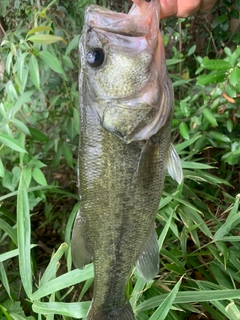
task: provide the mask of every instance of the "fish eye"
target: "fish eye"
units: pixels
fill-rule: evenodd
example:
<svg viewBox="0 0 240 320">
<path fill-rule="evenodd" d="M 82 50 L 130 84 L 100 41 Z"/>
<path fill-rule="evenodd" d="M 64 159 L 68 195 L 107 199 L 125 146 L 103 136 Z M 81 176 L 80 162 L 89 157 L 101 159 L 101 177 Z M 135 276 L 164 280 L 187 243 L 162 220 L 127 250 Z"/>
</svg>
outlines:
<svg viewBox="0 0 240 320">
<path fill-rule="evenodd" d="M 87 54 L 87 61 L 89 65 L 93 67 L 97 67 L 103 64 L 104 60 L 104 53 L 103 49 L 99 48 L 92 48 Z"/>
</svg>

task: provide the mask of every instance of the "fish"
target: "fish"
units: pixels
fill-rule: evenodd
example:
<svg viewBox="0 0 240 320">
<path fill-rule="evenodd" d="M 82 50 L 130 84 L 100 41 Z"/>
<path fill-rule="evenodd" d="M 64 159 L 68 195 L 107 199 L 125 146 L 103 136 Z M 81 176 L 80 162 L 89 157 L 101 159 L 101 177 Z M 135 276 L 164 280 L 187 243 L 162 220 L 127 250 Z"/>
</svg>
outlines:
<svg viewBox="0 0 240 320">
<path fill-rule="evenodd" d="M 116 12 L 96 5 L 90 5 L 85 9 L 84 24 L 79 43 L 81 68 L 79 78 L 80 112 L 80 131 L 78 169 L 78 183 L 80 198 L 80 208 L 74 223 L 71 242 L 72 258 L 75 267 L 82 268 L 93 260 L 94 266 L 94 281 L 93 296 L 86 320 L 134 320 L 134 314 L 126 295 L 126 286 L 135 264 L 139 275 L 148 282 L 159 273 L 159 251 L 155 224 L 155 220 L 164 185 L 166 168 L 172 177 L 180 183 L 182 179 L 181 162 L 171 142 L 171 127 L 174 99 L 172 85 L 166 67 L 163 42 L 159 30 L 159 0 L 151 0 L 148 4 L 144 15 L 140 14 L 135 3 L 128 14 Z"/>
</svg>

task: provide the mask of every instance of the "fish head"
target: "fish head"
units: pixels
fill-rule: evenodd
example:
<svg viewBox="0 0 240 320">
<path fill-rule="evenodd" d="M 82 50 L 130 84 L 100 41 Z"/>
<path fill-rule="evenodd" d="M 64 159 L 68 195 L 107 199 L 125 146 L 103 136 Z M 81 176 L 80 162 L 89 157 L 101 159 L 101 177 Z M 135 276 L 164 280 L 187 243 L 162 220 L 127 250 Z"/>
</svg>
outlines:
<svg viewBox="0 0 240 320">
<path fill-rule="evenodd" d="M 155 118 L 159 111 L 166 81 L 167 74 L 164 54 L 163 43 L 159 43 L 159 10 L 155 6 L 159 1 L 153 0 L 144 16 L 138 14 L 133 8 L 129 14 L 119 13 L 94 5 L 89 6 L 85 12 L 85 20 L 80 42 L 81 69 L 80 76 L 80 94 L 85 95 L 82 103 L 88 106 L 99 119 L 104 127 L 124 140 L 128 143 L 135 140 L 146 140 L 163 126 L 172 108 L 169 104 L 161 107 L 162 121 L 159 127 L 159 121 L 154 120 L 152 126 L 140 134 L 149 122 Z M 162 57 L 156 56 L 157 51 Z"/>
</svg>

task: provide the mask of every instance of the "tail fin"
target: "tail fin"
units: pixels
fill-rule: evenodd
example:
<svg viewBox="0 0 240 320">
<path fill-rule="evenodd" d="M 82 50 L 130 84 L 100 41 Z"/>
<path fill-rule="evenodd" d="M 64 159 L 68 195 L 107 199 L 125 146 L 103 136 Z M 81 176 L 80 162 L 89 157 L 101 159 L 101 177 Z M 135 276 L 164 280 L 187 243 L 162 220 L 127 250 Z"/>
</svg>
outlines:
<svg viewBox="0 0 240 320">
<path fill-rule="evenodd" d="M 103 309 L 95 310 L 95 309 L 91 307 L 89 311 L 87 316 L 87 320 L 135 320 L 132 309 L 129 303 L 117 308 L 109 310 L 101 310 Z"/>
</svg>

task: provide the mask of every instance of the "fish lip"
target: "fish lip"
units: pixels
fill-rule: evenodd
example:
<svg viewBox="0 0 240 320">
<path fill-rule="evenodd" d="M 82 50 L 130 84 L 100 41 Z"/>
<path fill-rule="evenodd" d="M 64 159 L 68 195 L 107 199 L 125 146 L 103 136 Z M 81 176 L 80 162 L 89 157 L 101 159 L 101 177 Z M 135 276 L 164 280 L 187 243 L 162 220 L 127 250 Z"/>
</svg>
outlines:
<svg viewBox="0 0 240 320">
<path fill-rule="evenodd" d="M 147 20 L 144 16 L 136 15 L 131 15 L 124 13 L 118 12 L 114 12 L 106 8 L 101 7 L 97 5 L 91 5 L 86 8 L 85 14 L 85 24 L 90 28 L 106 31 L 111 33 L 135 37 L 145 36 L 151 32 L 149 24 Z"/>
</svg>

